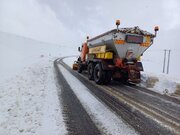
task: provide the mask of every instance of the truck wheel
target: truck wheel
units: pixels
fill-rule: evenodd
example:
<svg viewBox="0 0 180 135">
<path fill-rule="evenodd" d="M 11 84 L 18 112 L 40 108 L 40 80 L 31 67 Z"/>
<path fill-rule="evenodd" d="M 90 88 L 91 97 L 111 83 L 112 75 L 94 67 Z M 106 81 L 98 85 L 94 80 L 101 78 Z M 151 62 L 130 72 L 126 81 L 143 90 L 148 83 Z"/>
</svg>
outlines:
<svg viewBox="0 0 180 135">
<path fill-rule="evenodd" d="M 88 66 L 88 76 L 89 80 L 93 80 L 94 78 L 93 74 L 94 68 L 94 67 L 93 63 L 89 63 Z"/>
<path fill-rule="evenodd" d="M 107 84 L 111 82 L 112 76 L 112 71 L 106 71 L 105 75 L 105 79 L 104 84 Z"/>
<path fill-rule="evenodd" d="M 122 75 L 121 81 L 123 84 L 127 84 L 128 82 L 128 72 L 123 72 Z"/>
<path fill-rule="evenodd" d="M 94 81 L 98 84 L 103 84 L 105 79 L 105 72 L 102 68 L 101 64 L 98 63 L 95 67 L 94 70 L 94 74 L 93 72 L 94 76 Z"/>
<path fill-rule="evenodd" d="M 78 64 L 78 71 L 77 69 L 78 73 L 82 73 L 83 68 L 82 64 Z"/>
</svg>

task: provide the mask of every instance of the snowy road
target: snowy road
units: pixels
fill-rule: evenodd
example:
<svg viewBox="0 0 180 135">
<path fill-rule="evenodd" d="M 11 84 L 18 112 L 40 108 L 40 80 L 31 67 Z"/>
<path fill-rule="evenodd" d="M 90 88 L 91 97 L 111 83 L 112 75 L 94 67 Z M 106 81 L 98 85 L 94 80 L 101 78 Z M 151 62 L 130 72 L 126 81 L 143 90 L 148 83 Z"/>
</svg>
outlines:
<svg viewBox="0 0 180 135">
<path fill-rule="evenodd" d="M 147 110 L 152 113 L 156 108 L 156 114 L 160 114 L 160 116 L 168 112 L 168 115 L 164 115 L 170 120 L 173 118 L 173 121 L 177 128 L 179 123 L 179 103 L 176 102 L 167 97 L 156 95 L 152 92 L 142 89 L 134 87 L 128 88 L 125 86 L 113 84 L 108 86 L 101 86 L 97 85 L 93 82 L 88 80 L 85 72 L 81 75 L 73 71 L 66 65 L 60 61 L 56 63 L 57 69 L 55 70 L 53 65 L 54 61 L 58 57 L 77 55 L 76 51 L 65 46 L 50 44 L 41 42 L 10 34 L 0 32 L 1 53 L 0 88 L 0 135 L 65 135 L 69 133 L 81 135 L 84 134 L 109 134 L 113 135 L 120 134 L 168 134 L 173 134 L 165 128 L 166 124 L 162 126 L 156 121 L 159 119 L 148 119 L 147 115 L 141 115 L 147 113 Z M 63 60 L 64 62 L 71 66 L 75 58 L 73 57 L 69 57 Z M 143 107 L 146 113 L 143 113 L 141 109 L 136 107 Z M 67 54 L 63 54 L 64 51 Z"/>
<path fill-rule="evenodd" d="M 98 129 L 102 134 L 138 134 L 138 132 L 141 134 L 179 134 L 179 108 L 180 110 L 179 102 L 169 97 L 164 97 L 159 94 L 146 91 L 147 90 L 141 90 L 142 88 L 137 87 L 123 86 L 119 86 L 115 84 L 111 86 L 100 86 L 96 85 L 92 82 L 89 82 L 85 73 L 84 75 L 80 75 L 71 70 L 66 64 L 61 61 L 63 60 L 59 60 L 55 62 L 58 66 L 59 70 L 69 86 L 71 90 L 78 99 L 85 110 L 90 117 L 92 121 Z M 73 61 L 64 59 L 65 63 L 69 63 Z M 159 105 L 163 108 L 158 109 Z"/>
<path fill-rule="evenodd" d="M 75 129 L 71 129 L 72 133 L 83 134 L 81 135 L 88 134 L 92 134 L 92 132 L 96 132 L 96 134 L 103 134 L 120 135 L 124 134 L 127 135 L 138 134 L 138 132 L 133 129 L 129 124 L 124 121 L 118 116 L 113 112 L 105 105 L 96 98 L 94 96 L 88 89 L 86 86 L 85 86 L 66 69 L 61 65 L 58 65 L 59 70 L 62 75 L 59 76 L 61 79 L 64 75 L 64 78 L 68 84 L 62 84 L 63 80 L 62 78 L 61 80 L 61 85 L 69 85 L 72 93 L 76 94 L 75 95 L 78 99 L 85 111 L 78 111 L 81 113 L 78 115 L 74 116 L 73 120 L 70 121 L 72 121 L 85 122 L 83 123 L 79 123 L 80 127 L 76 125 Z M 82 117 L 86 117 L 86 115 L 90 116 L 90 119 L 82 120 Z M 79 108 L 79 106 L 81 106 L 74 102 L 70 103 Z M 69 110 L 74 112 L 71 113 L 76 113 L 76 110 Z M 95 125 L 99 129 L 93 129 Z M 68 90 L 66 86 L 66 89 L 64 89 L 64 92 Z M 69 123 L 71 128 L 72 128 L 71 123 L 67 122 Z M 67 113 L 67 117 L 73 117 L 68 115 Z M 85 128 L 87 130 L 81 130 Z M 68 100 L 73 100 L 69 98 Z M 65 98 L 67 99 L 67 96 Z M 94 125 L 91 124 L 94 123 Z M 62 93 L 63 95 L 63 90 Z M 86 113 L 88 114 L 83 114 Z"/>
<path fill-rule="evenodd" d="M 121 86 L 114 84 L 110 86 L 99 86 L 88 80 L 85 73 L 80 75 L 73 71 L 66 65 L 59 61 L 57 66 L 59 71 L 61 71 L 61 76 L 59 76 L 53 66 L 54 58 L 47 56 L 40 56 L 38 60 L 32 65 L 25 67 L 21 73 L 3 83 L 0 83 L 0 106 L 1 104 L 0 113 L 0 135 L 38 135 L 42 134 L 47 135 L 65 135 L 69 133 L 81 135 L 88 134 L 109 134 L 114 135 L 149 134 L 179 134 L 179 107 L 179 103 L 167 97 L 165 98 L 158 95 L 154 95 L 154 93 L 141 90 L 137 87 Z M 175 125 L 178 129 L 175 128 L 176 133 L 167 130 L 165 123 L 159 123 L 158 118 L 150 119 L 136 108 L 133 108 L 129 102 L 134 96 L 134 104 L 138 102 L 142 105 L 147 107 L 153 110 L 150 105 L 160 110 L 158 113 L 161 114 L 163 111 L 171 113 L 174 118 L 169 118 L 169 114 L 165 115 L 168 119 L 172 119 Z M 63 59 L 67 63 L 72 63 L 73 59 Z M 141 103 L 142 100 L 144 104 Z"/>
</svg>

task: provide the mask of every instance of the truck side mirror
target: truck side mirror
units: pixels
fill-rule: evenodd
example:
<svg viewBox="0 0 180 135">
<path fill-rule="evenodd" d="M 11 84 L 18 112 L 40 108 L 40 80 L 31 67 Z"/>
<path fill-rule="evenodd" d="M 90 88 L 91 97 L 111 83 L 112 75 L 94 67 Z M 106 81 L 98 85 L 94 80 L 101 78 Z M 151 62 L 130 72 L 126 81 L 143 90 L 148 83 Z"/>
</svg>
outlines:
<svg viewBox="0 0 180 135">
<path fill-rule="evenodd" d="M 78 51 L 80 52 L 80 47 L 78 47 Z"/>
</svg>

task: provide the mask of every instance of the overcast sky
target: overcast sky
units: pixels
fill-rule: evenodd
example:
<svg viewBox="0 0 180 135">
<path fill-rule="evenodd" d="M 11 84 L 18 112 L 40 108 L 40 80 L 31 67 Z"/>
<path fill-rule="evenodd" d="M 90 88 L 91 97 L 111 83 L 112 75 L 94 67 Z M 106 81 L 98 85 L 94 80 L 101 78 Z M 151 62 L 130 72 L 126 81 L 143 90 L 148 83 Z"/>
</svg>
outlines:
<svg viewBox="0 0 180 135">
<path fill-rule="evenodd" d="M 56 43 L 60 44 L 75 45 L 79 44 L 84 41 L 87 35 L 91 37 L 95 36 L 101 33 L 109 30 L 115 27 L 115 20 L 120 18 L 121 22 L 121 27 L 127 27 L 138 26 L 143 29 L 153 32 L 154 25 L 158 25 L 160 28 L 159 35 L 156 40 L 160 48 L 180 48 L 178 44 L 178 40 L 180 35 L 180 0 L 135 0 L 137 1 L 131 0 L 80 0 L 0 0 L 0 31 L 12 33 L 48 42 Z"/>
<path fill-rule="evenodd" d="M 94 37 L 100 34 L 116 27 L 115 24 L 116 19 L 120 19 L 121 23 L 120 27 L 129 27 L 138 26 L 143 29 L 153 33 L 154 31 L 154 26 L 158 25 L 160 29 L 153 45 L 148 50 L 143 57 L 146 61 L 145 65 L 147 70 L 151 68 L 152 64 L 158 72 L 161 72 L 163 61 L 163 49 L 171 49 L 172 51 L 171 60 L 170 64 L 171 64 L 170 70 L 175 75 L 180 74 L 180 69 L 179 71 L 180 63 L 179 59 L 180 57 L 180 46 L 179 42 L 180 36 L 180 0 L 118 0 L 0 0 L 0 31 L 11 33 L 47 42 L 54 43 L 65 46 L 80 46 L 82 42 L 86 41 L 86 36 Z"/>
</svg>

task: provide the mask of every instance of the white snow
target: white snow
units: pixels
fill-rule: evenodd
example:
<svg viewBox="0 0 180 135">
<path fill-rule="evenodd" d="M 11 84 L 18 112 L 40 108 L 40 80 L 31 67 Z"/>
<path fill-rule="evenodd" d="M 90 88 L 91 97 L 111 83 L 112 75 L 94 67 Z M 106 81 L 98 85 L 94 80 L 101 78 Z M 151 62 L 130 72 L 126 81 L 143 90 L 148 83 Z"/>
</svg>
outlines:
<svg viewBox="0 0 180 135">
<path fill-rule="evenodd" d="M 0 133 L 4 135 L 12 135 L 25 134 L 23 135 L 30 134 L 34 134 L 38 135 L 42 134 L 53 135 L 64 134 L 67 132 L 64 124 L 61 110 L 61 106 L 57 94 L 58 89 L 56 85 L 54 73 L 53 68 L 53 59 L 50 60 L 48 57 L 44 58 L 44 57 L 39 59 L 39 62 L 29 67 L 25 68 L 22 73 L 6 81 L 2 84 L 0 84 L 0 106 L 1 104 L 0 112 L 0 116 L 4 119 L 0 119 Z"/>
<path fill-rule="evenodd" d="M 163 94 L 171 94 L 176 92 L 178 84 L 179 86 L 180 84 L 180 79 L 178 78 L 173 77 L 169 75 L 161 74 L 157 74 L 145 72 L 142 72 L 141 75 L 142 81 L 140 85 L 156 92 Z"/>
<path fill-rule="evenodd" d="M 59 67 L 63 75 L 78 98 L 85 109 L 94 122 L 103 134 L 122 135 L 122 134 L 127 135 L 138 134 L 131 126 L 124 122 L 121 118 L 116 115 L 108 108 L 91 94 L 86 86 L 85 86 L 76 78 L 68 71 L 63 67 L 60 64 Z"/>
<path fill-rule="evenodd" d="M 75 57 L 68 57 L 63 59 L 64 64 L 65 62 L 69 67 L 73 67 L 72 66 L 75 60 L 76 62 L 78 57 L 79 56 Z"/>
<path fill-rule="evenodd" d="M 22 71 L 24 67 L 28 66 L 36 62 L 37 62 L 39 57 L 43 57 L 45 55 L 51 57 L 59 57 L 71 55 L 76 55 L 77 53 L 77 49 L 76 47 L 72 47 L 55 44 L 43 43 L 45 42 L 38 41 L 23 37 L 7 33 L 1 32 L 0 33 L 0 65 L 1 63 L 0 70 L 0 82 L 11 77 L 12 77 Z"/>
<path fill-rule="evenodd" d="M 53 62 L 56 58 L 62 56 L 61 51 L 63 50 L 67 50 L 70 48 L 57 45 L 44 43 L 42 42 L 6 33 L 0 32 L 0 64 L 1 62 L 0 71 L 0 132 L 1 135 L 17 135 L 21 134 L 28 135 L 41 135 L 39 134 L 48 135 L 60 135 L 67 134 L 67 132 L 63 118 L 61 107 L 61 104 L 58 98 L 57 91 L 61 91 L 56 82 L 54 71 Z M 63 55 L 69 55 L 68 53 Z"/>
</svg>

